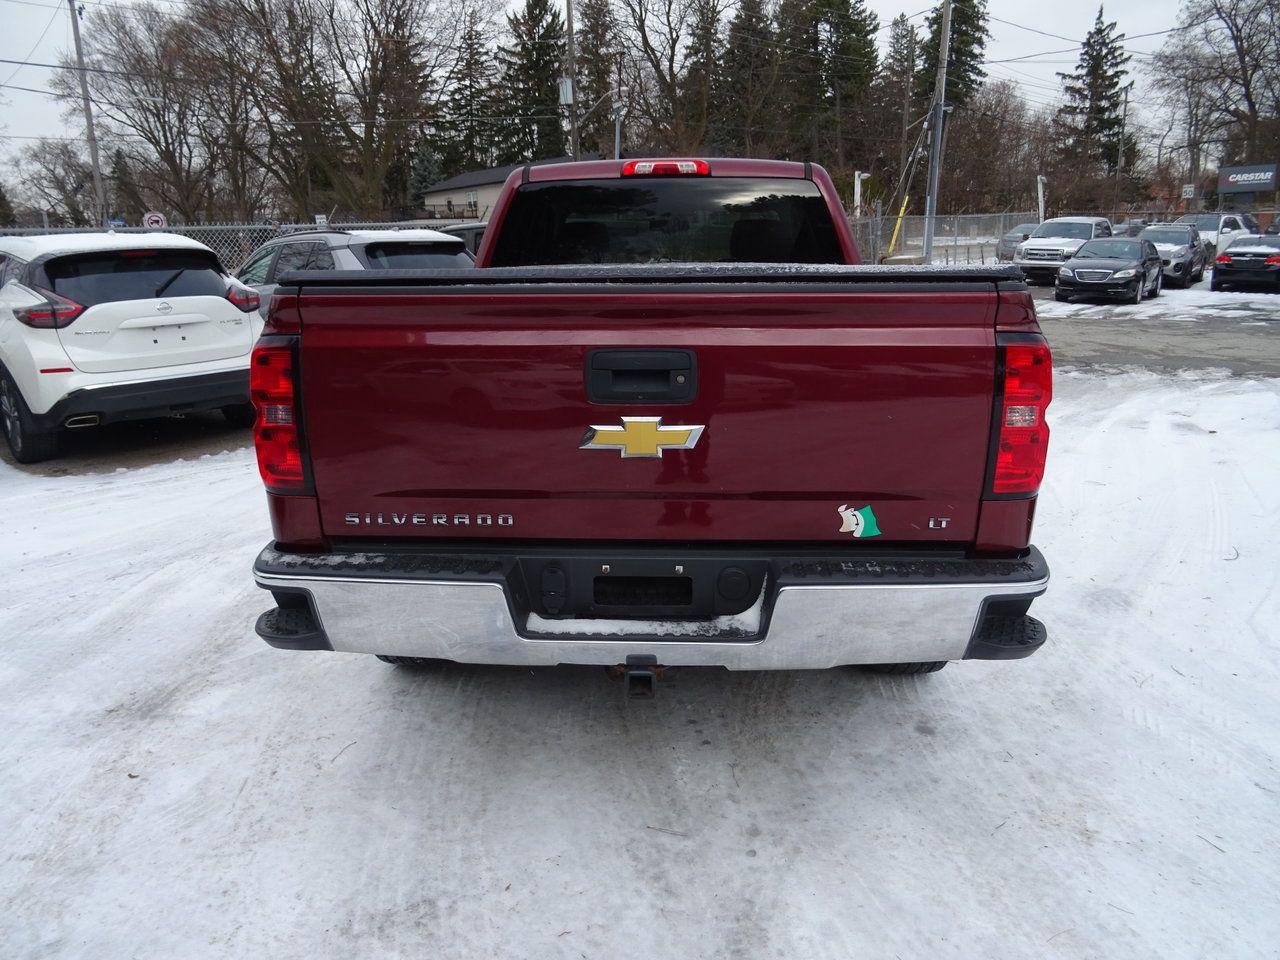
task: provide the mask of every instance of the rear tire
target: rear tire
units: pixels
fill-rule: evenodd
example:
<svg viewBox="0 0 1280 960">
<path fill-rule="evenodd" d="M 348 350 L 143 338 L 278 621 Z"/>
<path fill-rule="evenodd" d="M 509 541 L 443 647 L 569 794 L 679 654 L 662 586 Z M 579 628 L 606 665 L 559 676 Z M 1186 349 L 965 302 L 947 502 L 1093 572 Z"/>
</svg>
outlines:
<svg viewBox="0 0 1280 960">
<path fill-rule="evenodd" d="M 256 411 L 252 403 L 226 405 L 220 409 L 224 417 L 232 427 L 241 428 L 248 428 L 254 425 L 256 418 Z"/>
<path fill-rule="evenodd" d="M 15 382 L 6 370 L 0 369 L 0 420 L 10 450 L 17 463 L 32 464 L 53 458 L 59 453 L 59 437 L 56 431 L 40 431 L 33 425 L 31 412 Z"/>
<path fill-rule="evenodd" d="M 443 659 L 382 655 L 376 655 L 377 659 L 383 662 L 397 666 L 413 669 L 422 669 L 439 667 L 451 662 Z"/>
<path fill-rule="evenodd" d="M 1210 281 L 1210 288 L 1211 292 L 1217 292 L 1221 291 L 1226 288 L 1218 280 L 1214 279 Z"/>
<path fill-rule="evenodd" d="M 872 672 L 890 675 L 914 675 L 932 673 L 939 671 L 945 667 L 948 661 L 935 661 L 933 662 L 914 662 L 891 664 L 879 664 L 867 665 L 863 668 Z"/>
</svg>

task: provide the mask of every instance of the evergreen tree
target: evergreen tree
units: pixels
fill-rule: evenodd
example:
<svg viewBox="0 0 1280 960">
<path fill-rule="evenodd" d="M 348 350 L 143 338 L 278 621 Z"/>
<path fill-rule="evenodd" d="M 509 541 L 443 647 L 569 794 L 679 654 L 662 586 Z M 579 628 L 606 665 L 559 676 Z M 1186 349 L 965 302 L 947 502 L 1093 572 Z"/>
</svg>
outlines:
<svg viewBox="0 0 1280 960">
<path fill-rule="evenodd" d="M 499 161 L 511 163 L 563 156 L 567 150 L 558 83 L 565 54 L 565 30 L 562 16 L 549 0 L 525 0 L 522 11 L 507 16 L 511 45 L 500 47 L 499 58 L 502 65 L 502 103 L 511 120 L 501 125 L 501 141 L 498 145 Z"/>
<path fill-rule="evenodd" d="M 721 0 L 694 0 L 690 29 L 690 38 L 685 50 L 685 81 L 681 92 L 685 101 L 683 112 L 691 129 L 698 132 L 692 139 L 697 139 L 696 149 L 704 150 L 712 138 L 711 133 L 716 119 L 721 63 L 723 52 L 720 31 Z"/>
<path fill-rule="evenodd" d="M 411 163 L 409 183 L 409 197 L 412 207 L 416 209 L 421 207 L 424 195 L 432 185 L 446 178 L 445 169 L 434 143 L 424 137 L 419 143 Z"/>
<path fill-rule="evenodd" d="M 749 156 L 769 156 L 770 128 L 776 124 L 779 112 L 774 98 L 778 76 L 774 30 L 761 0 L 741 0 L 729 27 L 722 72 L 724 80 L 717 92 L 716 114 L 718 118 L 719 140 L 728 152 Z"/>
<path fill-rule="evenodd" d="M 609 0 L 583 0 L 576 12 L 575 37 L 577 48 L 577 83 L 578 109 L 580 115 L 604 100 L 579 127 L 580 146 L 583 153 L 597 153 L 603 156 L 612 156 L 613 136 L 612 92 L 618 85 L 618 69 L 621 56 L 617 26 Z"/>
<path fill-rule="evenodd" d="M 143 198 L 130 162 L 121 149 L 117 148 L 113 153 L 108 173 L 108 181 L 111 185 L 111 193 L 114 197 L 113 212 L 123 215 L 125 219 L 138 223 L 149 206 Z"/>
<path fill-rule="evenodd" d="M 986 0 L 953 0 L 952 6 L 946 94 L 947 103 L 962 106 L 967 104 L 985 77 L 982 62 L 986 42 L 990 35 L 987 26 Z M 923 109 L 934 96 L 940 44 L 941 18 L 941 3 L 928 17 L 928 32 L 923 44 L 921 62 L 917 74 L 918 109 Z"/>
<path fill-rule="evenodd" d="M 773 118 L 774 126 L 778 128 L 778 151 L 781 156 L 796 159 L 807 159 L 818 155 L 825 117 L 826 97 L 822 32 L 822 0 L 779 0 L 776 13 L 777 57 L 778 61 L 777 102 L 779 108 Z"/>
<path fill-rule="evenodd" d="M 15 221 L 15 213 L 11 203 L 6 192 L 3 184 L 0 184 L 0 227 L 9 226 L 13 225 Z"/>
<path fill-rule="evenodd" d="M 1083 173 L 1101 162 L 1109 172 L 1114 172 L 1122 146 L 1124 79 L 1128 72 L 1125 68 L 1130 60 L 1123 47 L 1124 34 L 1116 33 L 1116 22 L 1105 22 L 1101 5 L 1094 25 L 1085 39 L 1076 69 L 1071 72 L 1057 74 L 1062 79 L 1066 103 L 1057 113 L 1056 124 L 1063 159 L 1076 165 L 1077 172 Z"/>
<path fill-rule="evenodd" d="M 459 39 L 458 59 L 448 83 L 448 93 L 444 99 L 439 158 L 442 173 L 445 177 L 469 170 L 482 169 L 492 165 L 495 134 L 494 117 L 504 112 L 505 106 L 496 102 L 494 94 L 495 66 L 476 8 L 470 7 L 465 11 L 463 29 Z M 425 155 L 420 151 L 415 159 L 415 163 Z"/>
<path fill-rule="evenodd" d="M 830 121 L 826 126 L 833 140 L 836 171 L 846 173 L 849 161 L 847 137 L 857 136 L 857 131 L 867 132 L 873 83 L 878 67 L 876 40 L 879 24 L 877 16 L 867 9 L 865 0 L 820 0 L 820 22 L 823 38 L 821 55 Z"/>
<path fill-rule="evenodd" d="M 879 105 L 886 119 L 893 118 L 892 128 L 898 131 L 898 155 L 899 175 L 909 159 L 907 155 L 913 141 L 910 128 L 912 121 L 913 89 L 921 54 L 921 43 L 917 31 L 904 14 L 899 14 L 890 24 L 888 41 L 879 79 Z"/>
</svg>

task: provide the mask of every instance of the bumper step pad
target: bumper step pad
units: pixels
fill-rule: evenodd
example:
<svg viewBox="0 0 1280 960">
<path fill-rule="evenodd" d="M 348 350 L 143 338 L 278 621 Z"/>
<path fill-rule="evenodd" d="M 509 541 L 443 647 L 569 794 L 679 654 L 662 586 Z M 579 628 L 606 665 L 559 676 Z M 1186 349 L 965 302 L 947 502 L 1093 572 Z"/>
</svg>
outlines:
<svg viewBox="0 0 1280 960">
<path fill-rule="evenodd" d="M 270 645 L 277 648 L 296 650 L 333 650 L 331 645 L 310 609 L 302 608 L 298 609 L 274 607 L 260 615 L 255 625 L 256 633 Z"/>
<path fill-rule="evenodd" d="M 971 642 L 965 659 L 1003 660 L 1028 657 L 1042 646 L 1047 638 L 1047 631 L 1044 625 L 1033 617 L 1025 616 L 989 616 L 984 619 L 980 629 Z"/>
</svg>

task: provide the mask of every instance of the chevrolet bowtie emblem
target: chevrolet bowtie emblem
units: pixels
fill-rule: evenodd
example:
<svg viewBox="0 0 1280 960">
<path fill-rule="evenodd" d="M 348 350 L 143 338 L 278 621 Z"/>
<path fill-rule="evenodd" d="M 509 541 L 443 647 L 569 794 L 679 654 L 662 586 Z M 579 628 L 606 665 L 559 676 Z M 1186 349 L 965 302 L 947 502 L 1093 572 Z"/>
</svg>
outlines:
<svg viewBox="0 0 1280 960">
<path fill-rule="evenodd" d="M 622 458 L 661 458 L 664 449 L 692 449 L 697 443 L 704 429 L 702 425 L 663 426 L 661 417 L 621 417 L 622 426 L 600 425 L 588 427 L 579 449 L 619 450 Z"/>
</svg>

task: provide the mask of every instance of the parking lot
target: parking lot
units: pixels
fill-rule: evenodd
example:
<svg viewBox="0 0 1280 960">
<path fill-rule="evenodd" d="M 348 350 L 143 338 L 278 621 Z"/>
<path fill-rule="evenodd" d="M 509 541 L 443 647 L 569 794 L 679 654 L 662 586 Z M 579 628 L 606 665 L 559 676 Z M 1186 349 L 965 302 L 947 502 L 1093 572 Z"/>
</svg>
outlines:
<svg viewBox="0 0 1280 960">
<path fill-rule="evenodd" d="M 8 822 L 0 842 L 0 937 L 14 957 L 833 957 L 1274 957 L 1280 920 L 1265 904 L 1280 884 L 1276 806 L 1280 799 L 1280 547 L 1280 295 L 1209 293 L 1205 284 L 1132 307 L 1055 303 L 1045 287 L 1035 293 L 1057 364 L 1049 471 L 1035 530 L 1054 580 L 1035 610 L 1051 631 L 1047 648 L 1025 662 L 960 662 L 933 676 L 896 678 L 851 671 L 758 674 L 687 670 L 674 675 L 653 704 L 627 706 L 601 670 L 452 667 L 436 674 L 396 670 L 369 657 L 272 651 L 251 630 L 266 602 L 248 572 L 270 533 L 249 435 L 213 415 L 112 427 L 71 437 L 64 458 L 30 468 L 0 462 L 0 568 L 6 571 L 0 691 L 7 706 L 0 798 Z"/>
<path fill-rule="evenodd" d="M 1054 300 L 1052 286 L 1032 287 L 1038 313 L 1059 365 L 1106 370 L 1137 366 L 1169 373 L 1190 369 L 1215 368 L 1237 376 L 1280 377 L 1280 296 L 1247 292 L 1210 292 L 1207 280 L 1188 289 L 1165 288 L 1159 297 L 1137 306 L 1090 302 L 1062 303 Z"/>
</svg>

